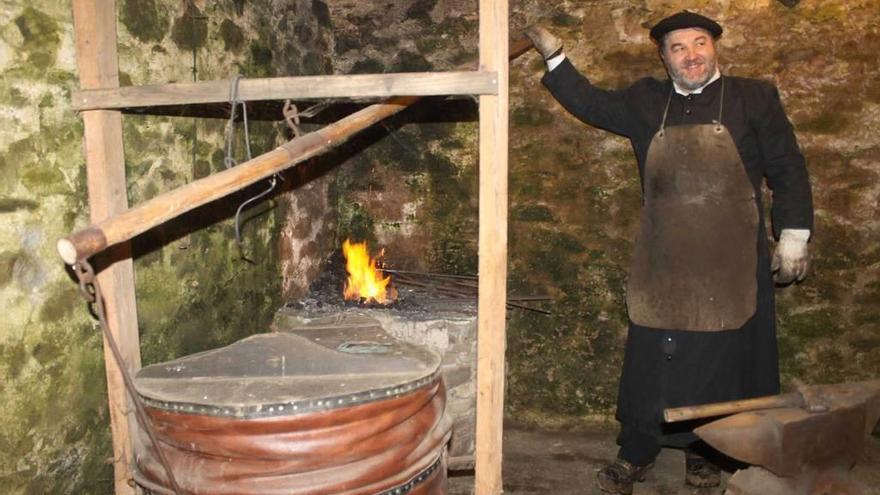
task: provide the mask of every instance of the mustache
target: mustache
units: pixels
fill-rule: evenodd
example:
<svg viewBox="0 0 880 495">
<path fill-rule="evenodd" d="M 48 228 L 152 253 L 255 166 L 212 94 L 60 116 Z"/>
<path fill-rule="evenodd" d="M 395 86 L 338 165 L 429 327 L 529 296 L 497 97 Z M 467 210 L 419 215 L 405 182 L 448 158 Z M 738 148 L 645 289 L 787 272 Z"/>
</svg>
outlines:
<svg viewBox="0 0 880 495">
<path fill-rule="evenodd" d="M 667 64 L 666 67 L 671 78 L 678 84 L 687 89 L 695 89 L 701 85 L 706 83 L 717 70 L 716 61 L 713 57 L 709 57 L 695 56 L 695 57 L 684 60 L 677 64 Z M 689 74 L 694 67 L 698 67 L 694 74 Z"/>
<path fill-rule="evenodd" d="M 681 67 L 688 68 L 693 67 L 699 65 L 706 65 L 706 61 L 703 57 L 698 57 L 693 59 L 683 61 L 680 65 Z"/>
</svg>

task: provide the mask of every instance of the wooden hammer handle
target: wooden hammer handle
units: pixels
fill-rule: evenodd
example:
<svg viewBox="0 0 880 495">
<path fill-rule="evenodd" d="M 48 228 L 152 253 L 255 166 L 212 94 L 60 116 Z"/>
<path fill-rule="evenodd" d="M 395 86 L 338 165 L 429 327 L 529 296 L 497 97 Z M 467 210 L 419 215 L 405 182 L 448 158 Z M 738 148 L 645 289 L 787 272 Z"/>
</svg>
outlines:
<svg viewBox="0 0 880 495">
<path fill-rule="evenodd" d="M 758 410 L 787 407 L 804 407 L 804 399 L 800 393 L 794 392 L 792 393 L 741 400 L 693 406 L 688 406 L 676 408 L 669 408 L 664 410 L 664 420 L 669 423 L 704 418 L 726 415 Z"/>
</svg>

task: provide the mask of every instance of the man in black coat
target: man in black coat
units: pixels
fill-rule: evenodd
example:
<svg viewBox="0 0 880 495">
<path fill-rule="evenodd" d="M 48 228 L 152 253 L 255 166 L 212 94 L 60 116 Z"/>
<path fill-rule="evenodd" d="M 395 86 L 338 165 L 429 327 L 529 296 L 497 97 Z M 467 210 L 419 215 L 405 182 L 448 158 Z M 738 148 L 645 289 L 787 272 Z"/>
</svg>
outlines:
<svg viewBox="0 0 880 495">
<path fill-rule="evenodd" d="M 742 399 L 779 393 L 779 384 L 773 285 L 803 280 L 808 266 L 807 246 L 813 219 L 811 192 L 805 162 L 774 85 L 761 81 L 723 75 L 717 63 L 716 42 L 723 30 L 714 20 L 684 10 L 661 21 L 650 30 L 670 79 L 662 81 L 647 77 L 621 90 L 596 89 L 564 56 L 561 41 L 539 26 L 526 31 L 549 66 L 542 82 L 565 109 L 584 122 L 631 139 L 644 191 L 641 224 L 626 288 L 629 325 L 616 414 L 621 425 L 618 458 L 598 472 L 599 487 L 606 492 L 630 494 L 634 482 L 642 481 L 663 445 L 686 448 L 686 483 L 695 486 L 717 486 L 720 482 L 720 469 L 704 457 L 705 449 L 692 432 L 693 424 L 681 426 L 663 424 L 662 411 L 666 408 Z M 761 190 L 764 179 L 773 194 L 771 217 L 777 244 L 772 259 L 768 254 Z"/>
</svg>

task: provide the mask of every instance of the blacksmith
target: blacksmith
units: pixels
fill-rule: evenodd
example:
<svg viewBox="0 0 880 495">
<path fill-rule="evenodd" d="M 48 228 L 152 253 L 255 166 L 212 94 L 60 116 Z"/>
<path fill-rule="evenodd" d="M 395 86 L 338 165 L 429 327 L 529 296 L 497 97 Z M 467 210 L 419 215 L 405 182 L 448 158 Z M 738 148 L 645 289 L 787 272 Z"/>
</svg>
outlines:
<svg viewBox="0 0 880 495">
<path fill-rule="evenodd" d="M 663 408 L 727 401 L 779 393 L 773 283 L 785 284 L 804 279 L 808 262 L 807 247 L 813 220 L 811 192 L 805 162 L 775 87 L 768 82 L 724 75 L 717 61 L 717 43 L 723 27 L 706 17 L 685 10 L 660 21 L 650 31 L 670 79 L 644 78 L 619 91 L 595 88 L 563 54 L 561 41 L 540 26 L 527 31 L 549 68 L 542 81 L 563 107 L 583 122 L 629 138 L 637 159 L 643 194 L 641 221 L 627 286 L 627 307 L 630 321 L 619 391 L 617 418 L 621 425 L 618 458 L 598 472 L 599 487 L 608 493 L 631 494 L 634 482 L 643 480 L 662 446 L 686 447 L 686 484 L 711 487 L 720 484 L 719 468 L 707 459 L 690 426 L 676 429 L 662 423 Z M 765 180 L 772 193 L 771 224 L 777 244 L 771 261 L 763 218 L 762 184 Z"/>
</svg>

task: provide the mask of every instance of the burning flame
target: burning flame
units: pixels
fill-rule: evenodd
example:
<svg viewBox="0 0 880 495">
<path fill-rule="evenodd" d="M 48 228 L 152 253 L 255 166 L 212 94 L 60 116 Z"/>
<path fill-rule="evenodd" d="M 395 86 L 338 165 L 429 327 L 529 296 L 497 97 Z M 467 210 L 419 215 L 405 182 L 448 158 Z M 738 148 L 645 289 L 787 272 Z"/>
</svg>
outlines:
<svg viewBox="0 0 880 495">
<path fill-rule="evenodd" d="M 348 275 L 344 290 L 344 299 L 363 299 L 367 302 L 374 301 L 385 305 L 396 297 L 392 290 L 388 290 L 387 287 L 391 280 L 390 276 L 384 278 L 380 271 L 376 269 L 377 259 L 382 253 L 376 258 L 370 258 L 367 247 L 366 242 L 356 243 L 345 240 L 342 247 L 346 262 L 346 268 Z"/>
</svg>

